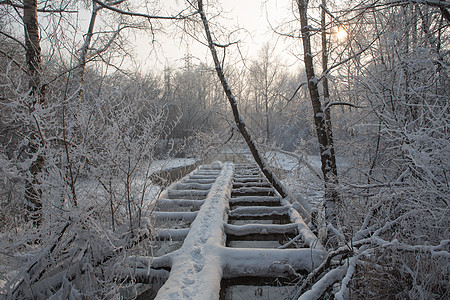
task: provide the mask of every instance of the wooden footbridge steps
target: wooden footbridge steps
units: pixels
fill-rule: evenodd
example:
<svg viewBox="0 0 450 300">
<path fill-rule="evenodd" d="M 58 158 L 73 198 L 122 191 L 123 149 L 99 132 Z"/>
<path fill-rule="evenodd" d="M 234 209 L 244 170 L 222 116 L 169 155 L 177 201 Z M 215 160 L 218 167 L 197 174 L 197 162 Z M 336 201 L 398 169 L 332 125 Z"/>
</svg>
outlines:
<svg viewBox="0 0 450 300">
<path fill-rule="evenodd" d="M 281 198 L 262 175 L 258 168 L 252 165 L 234 164 L 227 162 L 201 166 L 187 176 L 170 186 L 161 196 L 152 215 L 155 227 L 154 258 L 150 261 L 136 257 L 137 270 L 155 276 L 151 281 L 158 292 L 155 299 L 237 299 L 250 293 L 265 298 L 294 290 L 290 280 L 292 276 L 310 271 L 324 260 L 325 251 L 293 206 L 286 200 Z"/>
<path fill-rule="evenodd" d="M 161 195 L 156 204 L 155 210 L 152 214 L 153 226 L 157 229 L 154 246 L 154 256 L 158 257 L 180 248 L 190 229 L 190 226 L 204 202 L 212 185 L 216 180 L 221 170 L 221 164 L 206 166 L 201 166 L 179 181 L 171 184 Z"/>
</svg>

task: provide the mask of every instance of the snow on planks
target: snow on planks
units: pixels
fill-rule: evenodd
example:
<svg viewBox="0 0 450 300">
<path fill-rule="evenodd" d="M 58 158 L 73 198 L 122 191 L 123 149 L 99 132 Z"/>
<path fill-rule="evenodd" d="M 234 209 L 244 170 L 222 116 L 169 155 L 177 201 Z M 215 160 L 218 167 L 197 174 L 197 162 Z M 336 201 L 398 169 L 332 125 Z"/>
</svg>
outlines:
<svg viewBox="0 0 450 300">
<path fill-rule="evenodd" d="M 235 165 L 229 162 L 216 164 L 201 166 L 180 181 L 171 185 L 158 202 L 153 217 L 158 228 L 156 232 L 157 240 L 161 243 L 151 264 L 152 270 L 170 270 L 167 280 L 159 290 L 156 299 L 240 299 L 240 297 L 261 298 L 278 295 L 280 299 L 294 288 L 288 279 L 298 272 L 308 272 L 324 260 L 325 251 L 298 213 L 288 201 L 281 199 L 256 167 L 247 165 Z"/>
</svg>

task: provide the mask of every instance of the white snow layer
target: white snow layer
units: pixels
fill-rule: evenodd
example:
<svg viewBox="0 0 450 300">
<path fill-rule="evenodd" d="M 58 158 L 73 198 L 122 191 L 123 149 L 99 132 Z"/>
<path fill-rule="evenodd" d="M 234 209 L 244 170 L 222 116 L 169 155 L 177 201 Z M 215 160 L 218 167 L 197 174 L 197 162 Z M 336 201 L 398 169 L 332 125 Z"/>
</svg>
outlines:
<svg viewBox="0 0 450 300">
<path fill-rule="evenodd" d="M 156 299 L 218 299 L 222 274 L 221 258 L 218 248 L 224 245 L 224 236 L 223 221 L 228 209 L 228 198 L 231 194 L 232 182 L 232 177 L 234 168 L 232 163 L 225 163 L 218 178 L 212 186 L 210 191 L 194 222 L 191 224 L 191 228 L 181 248 L 172 255 L 172 266 L 169 278 L 165 284 L 159 291 Z"/>
<path fill-rule="evenodd" d="M 159 160 L 152 162 L 150 169 L 151 169 L 151 173 L 158 172 L 158 171 L 174 169 L 175 168 L 187 166 L 195 164 L 198 160 L 193 158 L 172 158 L 174 159 L 164 160 Z"/>
<path fill-rule="evenodd" d="M 232 186 L 232 178 L 234 170 L 234 165 L 228 162 L 223 164 L 222 170 L 216 180 L 212 185 L 210 191 L 195 218 L 181 248 L 169 254 L 171 265 L 171 271 L 168 279 L 158 293 L 156 299 L 219 299 L 220 283 L 222 277 L 226 278 L 240 276 L 277 276 L 282 273 L 291 273 L 295 270 L 302 269 L 310 271 L 319 265 L 325 257 L 325 252 L 322 246 L 311 232 L 299 215 L 286 201 L 282 201 L 284 210 L 288 209 L 291 220 L 295 223 L 278 227 L 267 225 L 249 225 L 240 227 L 243 232 L 264 229 L 268 231 L 287 230 L 295 226 L 304 240 L 311 247 L 306 249 L 265 249 L 231 248 L 225 247 L 225 225 L 228 231 L 238 230 L 238 226 L 226 225 Z M 181 236 L 185 235 L 187 230 L 178 230 L 169 233 Z M 164 235 L 163 230 L 159 233 Z"/>
</svg>

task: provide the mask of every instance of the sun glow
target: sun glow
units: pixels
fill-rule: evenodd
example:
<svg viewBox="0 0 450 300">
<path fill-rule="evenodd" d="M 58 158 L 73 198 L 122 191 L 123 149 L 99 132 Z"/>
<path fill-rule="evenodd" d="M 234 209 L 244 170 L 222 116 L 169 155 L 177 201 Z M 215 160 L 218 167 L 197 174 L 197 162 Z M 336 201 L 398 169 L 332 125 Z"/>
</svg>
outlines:
<svg viewBox="0 0 450 300">
<path fill-rule="evenodd" d="M 336 35 L 337 39 L 339 42 L 343 42 L 347 40 L 348 36 L 348 34 L 344 27 L 340 26 L 339 25 Z"/>
</svg>

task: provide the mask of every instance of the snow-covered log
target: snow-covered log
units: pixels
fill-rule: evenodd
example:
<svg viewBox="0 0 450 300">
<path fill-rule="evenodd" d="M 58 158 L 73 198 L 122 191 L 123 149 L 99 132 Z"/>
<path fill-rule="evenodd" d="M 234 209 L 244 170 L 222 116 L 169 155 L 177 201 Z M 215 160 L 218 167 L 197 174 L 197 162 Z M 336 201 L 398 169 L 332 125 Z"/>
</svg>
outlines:
<svg viewBox="0 0 450 300">
<path fill-rule="evenodd" d="M 319 299 L 324 292 L 334 283 L 341 280 L 345 276 L 346 272 L 346 266 L 342 266 L 332 270 L 325 274 L 318 282 L 313 285 L 311 289 L 301 295 L 298 299 L 301 300 L 312 300 Z"/>
<path fill-rule="evenodd" d="M 348 261 L 348 267 L 345 275 L 343 279 L 342 280 L 341 288 L 335 295 L 335 299 L 338 300 L 342 300 L 346 299 L 349 284 L 354 273 L 356 268 L 356 264 L 358 260 L 358 256 L 353 256 L 355 257 L 351 257 Z"/>
<path fill-rule="evenodd" d="M 152 213 L 152 217 L 158 221 L 170 220 L 174 220 L 193 221 L 197 215 L 197 212 L 161 212 L 157 211 L 159 212 L 154 212 Z"/>
<path fill-rule="evenodd" d="M 199 174 L 195 174 L 188 177 L 191 179 L 195 179 L 197 181 L 198 179 L 203 180 L 207 180 L 214 179 L 214 181 L 217 176 L 215 175 L 210 175 L 204 174 L 206 175 Z"/>
<path fill-rule="evenodd" d="M 259 216 L 274 216 L 287 215 L 290 207 L 288 206 L 279 206 L 275 207 L 263 206 L 248 206 L 244 207 L 239 207 L 230 211 L 229 214 L 230 217 L 238 217 Z"/>
<path fill-rule="evenodd" d="M 166 240 L 181 241 L 186 237 L 189 231 L 189 228 L 183 228 L 181 229 L 162 229 L 157 231 L 156 234 L 156 239 L 162 240 Z"/>
<path fill-rule="evenodd" d="M 289 204 L 289 203 L 286 199 L 282 199 L 282 204 L 289 207 L 288 210 L 291 222 L 295 223 L 298 227 L 298 231 L 307 245 L 312 248 L 325 251 L 325 249 L 317 237 L 310 229 L 298 212 L 293 206 Z"/>
<path fill-rule="evenodd" d="M 259 193 L 263 194 L 272 195 L 273 194 L 273 190 L 270 186 L 269 188 L 265 187 L 245 187 L 241 188 L 233 189 L 233 193 L 238 194 L 250 194 Z"/>
<path fill-rule="evenodd" d="M 237 182 L 233 183 L 233 188 L 238 189 L 236 188 L 241 188 L 258 187 L 264 187 L 266 188 L 271 187 L 269 183 L 265 182 Z"/>
<path fill-rule="evenodd" d="M 204 197 L 208 194 L 208 191 L 204 190 L 168 190 L 168 195 L 170 199 L 183 199 L 181 198 L 195 199 L 199 198 Z"/>
<path fill-rule="evenodd" d="M 185 183 L 195 183 L 206 184 L 210 184 L 214 183 L 216 178 L 214 177 L 202 178 L 198 178 L 196 179 L 191 177 L 184 180 L 182 181 Z"/>
<path fill-rule="evenodd" d="M 235 197 L 230 199 L 229 202 L 230 204 L 247 202 L 248 203 L 255 203 L 262 204 L 266 203 L 279 202 L 281 198 L 278 196 L 241 196 L 239 197 Z"/>
<path fill-rule="evenodd" d="M 208 190 L 210 189 L 212 184 L 207 184 L 197 183 L 191 182 L 193 183 L 185 183 L 181 182 L 176 184 L 176 188 L 179 190 L 189 190 L 193 189 L 202 190 Z"/>
<path fill-rule="evenodd" d="M 150 269 L 150 267 L 154 269 L 171 268 L 172 262 L 173 252 L 165 255 L 157 257 L 135 255 L 127 257 L 126 259 L 120 262 L 120 266 L 127 266 L 133 268 L 133 267 Z"/>
<path fill-rule="evenodd" d="M 294 223 L 290 224 L 278 225 L 268 224 L 253 224 L 239 225 L 225 224 L 225 233 L 230 235 L 241 236 L 251 234 L 276 234 L 297 233 L 298 225 Z"/>
<path fill-rule="evenodd" d="M 171 208 L 175 206 L 182 207 L 188 207 L 199 208 L 204 202 L 204 200 L 181 199 L 180 199 L 159 199 L 157 202 L 157 207 L 159 210 L 163 210 Z"/>
<path fill-rule="evenodd" d="M 220 174 L 220 170 L 214 169 L 200 169 L 199 171 L 199 175 L 201 172 L 201 175 L 211 175 L 218 176 Z"/>
<path fill-rule="evenodd" d="M 268 277 L 277 277 L 281 274 L 292 274 L 293 271 L 302 270 L 310 271 L 321 264 L 326 255 L 325 251 L 310 249 L 266 249 L 244 248 L 221 248 L 221 254 L 224 274 L 224 278 L 243 276 Z"/>
<path fill-rule="evenodd" d="M 234 176 L 235 182 L 266 182 L 260 176 L 256 175 L 236 175 Z"/>
<path fill-rule="evenodd" d="M 216 176 L 208 176 L 208 178 L 199 180 L 197 179 L 193 179 L 194 176 L 199 176 L 195 174 L 198 174 L 200 171 L 200 167 L 199 167 L 194 170 L 176 182 L 171 183 L 161 194 L 158 199 L 163 199 L 170 198 L 169 195 L 169 191 L 172 190 L 177 190 L 177 187 L 180 182 L 185 183 L 190 183 L 192 182 L 206 184 L 211 183 L 215 181 Z M 207 180 L 206 182 L 202 180 Z"/>
</svg>

